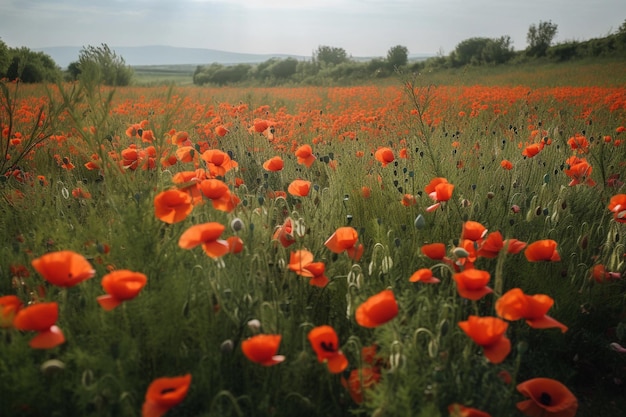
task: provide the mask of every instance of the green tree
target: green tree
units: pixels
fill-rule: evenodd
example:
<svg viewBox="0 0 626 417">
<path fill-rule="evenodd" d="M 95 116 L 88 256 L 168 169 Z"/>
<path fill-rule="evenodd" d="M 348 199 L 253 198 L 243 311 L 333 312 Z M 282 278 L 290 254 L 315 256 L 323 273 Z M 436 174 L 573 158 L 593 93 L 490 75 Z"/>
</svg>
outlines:
<svg viewBox="0 0 626 417">
<path fill-rule="evenodd" d="M 35 52 L 25 47 L 19 48 L 10 48 L 9 53 L 10 61 L 6 73 L 6 77 L 10 79 L 19 79 L 24 82 L 29 83 L 52 82 L 58 80 L 61 74 L 61 70 L 50 56 L 41 52 Z"/>
<path fill-rule="evenodd" d="M 129 85 L 132 79 L 133 69 L 127 66 L 123 57 L 119 56 L 105 44 L 98 47 L 90 45 L 81 49 L 79 56 L 78 64 L 80 72 L 79 78 L 88 78 L 96 82 L 111 86 L 122 86 Z"/>
<path fill-rule="evenodd" d="M 387 62 L 392 68 L 397 67 L 401 67 L 406 65 L 408 61 L 408 48 L 404 46 L 400 45 L 396 45 L 388 50 L 387 55 Z"/>
<path fill-rule="evenodd" d="M 0 39 L 0 78 L 5 77 L 10 61 L 10 55 L 8 46 Z"/>
<path fill-rule="evenodd" d="M 314 52 L 313 56 L 316 61 L 322 64 L 331 65 L 337 65 L 348 61 L 348 57 L 345 49 L 337 47 L 325 46 L 319 46 L 317 50 Z"/>
<path fill-rule="evenodd" d="M 532 24 L 529 28 L 527 35 L 528 48 L 527 48 L 526 53 L 531 56 L 538 57 L 545 56 L 555 37 L 558 29 L 557 24 L 553 23 L 550 21 L 545 22 L 540 20 L 539 24 Z"/>
<path fill-rule="evenodd" d="M 295 58 L 289 57 L 275 63 L 270 67 L 270 71 L 273 76 L 279 79 L 285 79 L 295 75 L 298 64 L 298 62 Z"/>
</svg>

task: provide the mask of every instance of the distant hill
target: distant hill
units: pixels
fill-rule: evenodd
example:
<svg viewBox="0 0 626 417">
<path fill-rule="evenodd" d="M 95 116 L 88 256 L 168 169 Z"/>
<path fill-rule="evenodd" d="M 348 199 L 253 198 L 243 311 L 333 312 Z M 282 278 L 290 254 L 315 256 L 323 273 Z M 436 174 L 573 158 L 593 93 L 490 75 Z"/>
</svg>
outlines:
<svg viewBox="0 0 626 417">
<path fill-rule="evenodd" d="M 283 54 L 252 54 L 231 52 L 211 49 L 162 46 L 153 46 L 123 47 L 110 47 L 115 53 L 123 57 L 126 63 L 131 66 L 199 65 L 217 63 L 225 65 L 244 63 L 251 64 L 264 62 L 272 58 L 285 58 L 290 57 L 300 60 L 310 60 L 310 56 Z M 60 67 L 65 68 L 72 62 L 77 61 L 82 46 L 58 46 L 56 47 L 34 48 L 33 50 L 37 52 L 41 51 L 50 56 Z M 435 55 L 429 54 L 410 54 L 409 60 L 421 60 Z M 357 61 L 368 61 L 376 57 L 351 57 Z"/>
<path fill-rule="evenodd" d="M 310 57 L 285 54 L 256 54 L 238 53 L 211 49 L 162 46 L 140 46 L 138 47 L 110 47 L 116 54 L 123 57 L 126 63 L 131 66 L 168 65 L 200 65 L 213 63 L 228 64 L 251 63 L 259 63 L 275 57 L 280 58 L 292 57 L 299 60 L 311 59 Z M 60 67 L 65 68 L 72 62 L 77 61 L 82 47 L 65 46 L 36 48 L 32 50 L 48 54 Z"/>
</svg>

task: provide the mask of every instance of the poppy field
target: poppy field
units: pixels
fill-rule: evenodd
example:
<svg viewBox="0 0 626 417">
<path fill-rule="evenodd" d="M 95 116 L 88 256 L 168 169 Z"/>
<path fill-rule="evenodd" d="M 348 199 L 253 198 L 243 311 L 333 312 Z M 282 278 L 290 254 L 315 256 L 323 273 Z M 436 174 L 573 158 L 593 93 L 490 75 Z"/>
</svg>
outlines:
<svg viewBox="0 0 626 417">
<path fill-rule="evenodd" d="M 0 109 L 0 210 L 0 406 L 2 416 L 455 416 L 609 416 L 626 406 L 626 306 L 624 273 L 626 222 L 626 91 L 623 85 L 539 87 L 431 84 L 427 75 L 400 75 L 396 84 L 349 87 L 282 87 L 268 88 L 128 87 L 111 89 L 83 83 L 44 86 L 2 81 Z"/>
</svg>

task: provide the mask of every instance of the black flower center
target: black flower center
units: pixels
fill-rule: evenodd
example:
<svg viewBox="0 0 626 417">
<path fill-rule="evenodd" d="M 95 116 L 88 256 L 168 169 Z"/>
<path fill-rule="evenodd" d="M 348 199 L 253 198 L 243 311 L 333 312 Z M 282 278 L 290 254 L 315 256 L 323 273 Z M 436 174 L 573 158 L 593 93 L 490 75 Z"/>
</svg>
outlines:
<svg viewBox="0 0 626 417">
<path fill-rule="evenodd" d="M 334 347 L 332 341 L 331 343 L 321 342 L 320 345 L 323 350 L 327 352 L 335 352 L 336 350 Z"/>
<path fill-rule="evenodd" d="M 539 401 L 542 405 L 549 406 L 551 405 L 552 400 L 551 396 L 547 393 L 546 392 L 542 392 L 540 396 Z"/>
</svg>

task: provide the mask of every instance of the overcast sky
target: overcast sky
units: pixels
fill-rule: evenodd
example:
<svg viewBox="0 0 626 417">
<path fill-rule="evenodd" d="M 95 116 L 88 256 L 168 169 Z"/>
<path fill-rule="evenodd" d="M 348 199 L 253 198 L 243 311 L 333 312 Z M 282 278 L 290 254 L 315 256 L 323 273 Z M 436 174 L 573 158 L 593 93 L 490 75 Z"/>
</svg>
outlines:
<svg viewBox="0 0 626 417">
<path fill-rule="evenodd" d="M 581 40 L 604 36 L 617 30 L 626 19 L 625 0 L 92 0 L 0 0 L 0 38 L 10 47 L 84 46 L 88 45 L 131 46 L 160 45 L 205 48 L 244 53 L 282 53 L 308 56 L 321 45 L 342 47 L 352 56 L 385 56 L 391 46 L 405 45 L 411 54 L 451 52 L 460 41 L 473 37 L 498 37 L 509 34 L 516 50 L 526 49 L 526 34 L 531 24 L 550 20 L 558 25 L 556 41 Z"/>
</svg>

